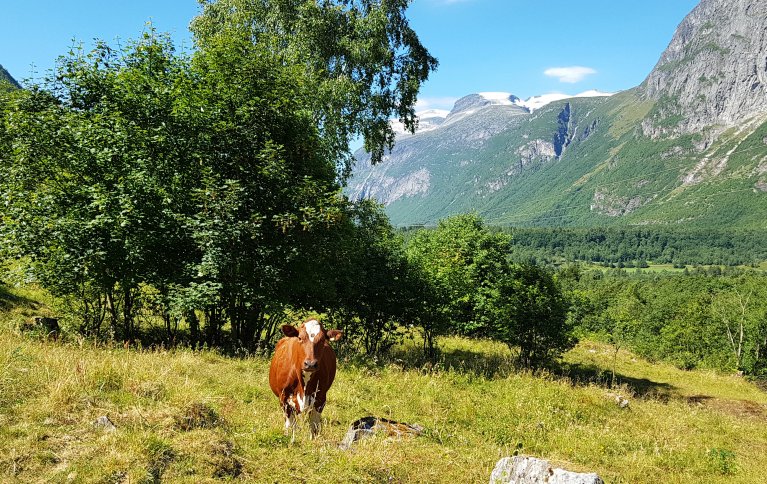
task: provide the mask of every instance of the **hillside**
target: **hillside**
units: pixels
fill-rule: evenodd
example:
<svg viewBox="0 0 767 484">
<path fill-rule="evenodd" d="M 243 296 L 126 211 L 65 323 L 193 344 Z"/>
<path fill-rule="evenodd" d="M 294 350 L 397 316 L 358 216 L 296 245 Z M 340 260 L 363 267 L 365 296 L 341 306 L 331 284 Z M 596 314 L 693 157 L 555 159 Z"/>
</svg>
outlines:
<svg viewBox="0 0 767 484">
<path fill-rule="evenodd" d="M 260 356 L 229 358 L 208 350 L 142 350 L 78 340 L 63 343 L 47 342 L 20 335 L 14 328 L 27 316 L 41 310 L 32 293 L 2 290 L 0 300 L 0 480 L 11 482 L 133 482 L 137 481 L 208 482 L 237 478 L 256 482 L 414 482 L 486 482 L 496 460 L 515 451 L 548 458 L 569 469 L 597 471 L 607 482 L 759 482 L 767 459 L 767 395 L 741 378 L 700 371 L 682 371 L 663 364 L 651 364 L 621 350 L 615 367 L 620 387 L 607 389 L 614 352 L 610 346 L 586 342 L 568 354 L 561 372 L 537 376 L 515 371 L 509 350 L 503 345 L 450 338 L 442 340 L 443 357 L 432 370 L 418 363 L 416 347 L 401 347 L 390 362 L 375 362 L 343 356 L 324 416 L 325 427 L 318 440 L 310 442 L 303 427 L 292 446 L 282 432 L 283 418 L 267 383 L 268 360 Z M 408 441 L 377 437 L 357 443 L 350 452 L 336 448 L 351 421 L 371 414 L 424 425 L 425 434 Z M 101 430 L 91 423 L 104 414 L 116 425 L 116 431 Z M 630 399 L 628 409 L 615 404 L 615 392 Z"/>
<path fill-rule="evenodd" d="M 20 85 L 18 83 L 2 65 L 0 65 L 0 82 L 5 81 L 9 83 L 13 86 L 20 89 Z"/>
<path fill-rule="evenodd" d="M 683 22 L 653 71 L 640 86 L 609 97 L 576 97 L 556 101 L 530 113 L 516 104 L 478 106 L 461 120 L 401 138 L 383 163 L 371 168 L 364 153 L 358 153 L 358 164 L 347 190 L 353 198 L 373 197 L 384 203 L 392 220 L 396 225 L 429 224 L 455 213 L 476 210 L 492 224 L 564 226 L 683 224 L 701 227 L 712 226 L 764 227 L 763 212 L 767 207 L 767 67 L 763 62 L 767 44 L 767 18 L 763 2 L 704 0 Z M 447 120 L 452 117 L 469 96 L 459 101 Z"/>
</svg>

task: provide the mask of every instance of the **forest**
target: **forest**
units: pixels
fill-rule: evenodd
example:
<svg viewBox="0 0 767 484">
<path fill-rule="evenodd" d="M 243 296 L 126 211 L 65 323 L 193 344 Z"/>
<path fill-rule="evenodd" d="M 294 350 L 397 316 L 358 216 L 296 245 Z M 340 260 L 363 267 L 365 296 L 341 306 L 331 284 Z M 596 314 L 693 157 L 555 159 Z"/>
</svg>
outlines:
<svg viewBox="0 0 767 484">
<path fill-rule="evenodd" d="M 746 266 L 756 266 L 767 259 L 767 231 L 754 229 L 692 228 L 659 225 L 650 227 L 594 227 L 578 229 L 570 228 L 501 228 L 511 234 L 514 251 L 529 258 L 550 262 L 559 260 L 601 263 L 633 267 L 647 267 L 648 260 L 658 264 L 672 264 L 677 267 L 695 265 Z"/>
</svg>

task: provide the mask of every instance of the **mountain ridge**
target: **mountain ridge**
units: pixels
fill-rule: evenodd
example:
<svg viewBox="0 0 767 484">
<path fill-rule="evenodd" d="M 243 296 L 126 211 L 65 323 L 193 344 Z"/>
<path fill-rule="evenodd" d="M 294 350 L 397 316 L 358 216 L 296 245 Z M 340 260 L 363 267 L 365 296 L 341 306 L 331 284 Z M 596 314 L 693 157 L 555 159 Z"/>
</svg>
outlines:
<svg viewBox="0 0 767 484">
<path fill-rule="evenodd" d="M 474 210 L 496 224 L 589 226 L 673 224 L 765 227 L 765 220 L 756 214 L 767 209 L 767 85 L 759 80 L 767 76 L 767 16 L 755 16 L 767 1 L 738 0 L 730 13 L 725 0 L 705 0 L 684 19 L 653 70 L 639 86 L 607 97 L 572 97 L 554 100 L 535 110 L 524 110 L 516 96 L 504 98 L 505 93 L 489 93 L 495 104 L 477 94 L 462 98 L 461 116 L 425 131 L 401 138 L 381 164 L 371 168 L 364 153 L 357 152 L 357 165 L 346 189 L 351 198 L 378 198 L 396 225 L 429 224 L 452 214 Z M 691 91 L 704 82 L 708 90 L 699 97 Z M 713 74 L 710 80 L 691 78 L 703 71 Z M 722 54 L 722 48 L 739 54 L 734 58 Z"/>
<path fill-rule="evenodd" d="M 14 87 L 18 89 L 21 88 L 20 84 L 16 81 L 6 69 L 0 63 L 0 81 L 5 81 L 9 83 Z"/>
</svg>

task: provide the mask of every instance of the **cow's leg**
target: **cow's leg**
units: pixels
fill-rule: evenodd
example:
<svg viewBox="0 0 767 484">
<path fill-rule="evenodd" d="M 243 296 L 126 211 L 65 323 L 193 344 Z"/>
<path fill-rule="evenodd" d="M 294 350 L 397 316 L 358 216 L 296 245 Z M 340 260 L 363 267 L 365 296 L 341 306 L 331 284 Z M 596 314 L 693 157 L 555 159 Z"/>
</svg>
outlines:
<svg viewBox="0 0 767 484">
<path fill-rule="evenodd" d="M 321 429 L 322 423 L 322 414 L 326 401 L 326 396 L 325 392 L 320 392 L 318 388 L 313 394 L 311 409 L 308 416 L 309 416 L 311 439 L 315 439 L 318 435 Z"/>
<path fill-rule="evenodd" d="M 285 435 L 291 435 L 291 441 L 290 439 L 291 445 L 295 440 L 296 418 L 295 413 L 289 406 L 286 410 Z"/>
<path fill-rule="evenodd" d="M 287 397 L 283 394 L 281 401 L 285 417 L 286 418 L 284 432 L 286 436 L 291 434 L 291 443 L 294 443 L 295 439 L 296 417 L 296 412 L 294 398 Z"/>
<path fill-rule="evenodd" d="M 317 436 L 321 429 L 322 420 L 321 413 L 313 407 L 308 410 L 307 415 L 309 419 L 310 433 L 310 437 L 313 441 Z"/>
</svg>

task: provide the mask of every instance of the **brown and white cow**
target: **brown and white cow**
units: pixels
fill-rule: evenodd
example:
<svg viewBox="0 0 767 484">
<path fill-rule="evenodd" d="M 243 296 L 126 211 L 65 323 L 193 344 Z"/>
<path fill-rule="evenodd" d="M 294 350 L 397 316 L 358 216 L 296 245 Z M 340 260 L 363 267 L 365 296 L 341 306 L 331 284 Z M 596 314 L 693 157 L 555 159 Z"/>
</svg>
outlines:
<svg viewBox="0 0 767 484">
<path fill-rule="evenodd" d="M 321 424 L 321 414 L 325 405 L 327 392 L 333 382 L 336 371 L 336 356 L 328 341 L 337 341 L 344 335 L 340 330 L 325 330 L 320 322 L 315 318 L 308 318 L 299 328 L 289 325 L 282 326 L 282 331 L 285 335 L 277 344 L 270 368 L 269 379 L 271 389 L 279 399 L 286 418 L 285 431 L 294 433 L 297 414 L 305 412 L 309 418 L 311 438 L 315 438 L 319 432 Z"/>
</svg>

